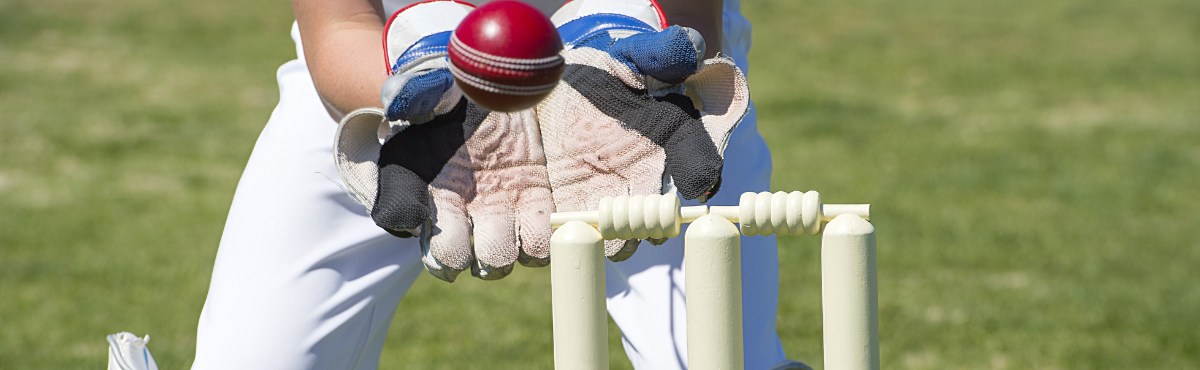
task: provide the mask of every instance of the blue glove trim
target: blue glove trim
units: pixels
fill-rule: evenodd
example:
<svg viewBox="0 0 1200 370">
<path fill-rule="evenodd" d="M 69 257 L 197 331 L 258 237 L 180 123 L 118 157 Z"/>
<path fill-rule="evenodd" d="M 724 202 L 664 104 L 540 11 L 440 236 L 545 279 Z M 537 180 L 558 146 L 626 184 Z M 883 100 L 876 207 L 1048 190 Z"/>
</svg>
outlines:
<svg viewBox="0 0 1200 370">
<path fill-rule="evenodd" d="M 614 30 L 624 30 L 646 32 L 656 32 L 657 30 L 648 24 L 633 17 L 610 13 L 599 13 L 577 18 L 558 27 L 559 34 L 568 49 L 575 47 L 595 35 Z"/>
<path fill-rule="evenodd" d="M 420 73 L 403 81 L 404 85 L 398 90 L 387 106 L 385 116 L 389 121 L 406 120 L 416 124 L 420 124 L 433 118 L 432 113 L 445 94 L 453 85 L 453 78 L 448 69 L 439 69 L 424 73 Z"/>
<path fill-rule="evenodd" d="M 687 31 L 679 26 L 673 26 L 661 32 L 647 33 L 641 33 L 624 38 L 612 43 L 607 50 L 612 57 L 628 66 L 632 71 L 650 76 L 667 83 L 676 84 L 683 82 L 686 78 L 697 72 L 699 68 L 697 50 Z"/>
<path fill-rule="evenodd" d="M 400 55 L 392 66 L 391 71 L 394 74 L 410 63 L 422 59 L 431 55 L 447 53 L 449 41 L 451 36 L 452 31 L 444 31 L 423 37 L 408 48 Z"/>
</svg>

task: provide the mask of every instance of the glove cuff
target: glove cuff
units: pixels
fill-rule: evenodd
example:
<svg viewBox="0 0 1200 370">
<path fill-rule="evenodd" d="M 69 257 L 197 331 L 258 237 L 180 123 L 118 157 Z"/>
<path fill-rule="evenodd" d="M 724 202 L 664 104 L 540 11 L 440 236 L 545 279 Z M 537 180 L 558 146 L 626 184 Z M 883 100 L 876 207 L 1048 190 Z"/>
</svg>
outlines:
<svg viewBox="0 0 1200 370">
<path fill-rule="evenodd" d="M 421 38 L 400 54 L 392 63 L 389 69 L 390 75 L 395 75 L 405 71 L 423 69 L 419 66 L 428 65 L 434 65 L 440 67 L 446 67 L 445 59 L 448 55 L 448 43 L 451 35 L 451 31 L 444 31 L 430 35 Z"/>
<path fill-rule="evenodd" d="M 566 3 L 551 18 L 552 23 L 557 27 L 566 47 L 569 49 L 596 34 L 604 32 L 621 33 L 625 34 L 613 38 L 619 38 L 634 33 L 661 31 L 668 26 L 665 16 L 656 0 L 574 0 Z"/>
<path fill-rule="evenodd" d="M 383 39 L 383 47 L 385 54 L 385 65 L 389 74 L 433 58 L 445 56 L 450 34 L 467 14 L 475 8 L 472 4 L 455 0 L 430 0 L 413 4 L 399 10 L 391 16 L 385 25 Z"/>
<path fill-rule="evenodd" d="M 342 118 L 336 131 L 333 151 L 335 163 L 347 193 L 367 210 L 371 211 L 376 200 L 378 185 L 378 164 L 382 142 L 381 137 L 385 134 L 384 130 L 388 127 L 384 112 L 377 108 L 364 108 L 353 111 Z"/>
</svg>

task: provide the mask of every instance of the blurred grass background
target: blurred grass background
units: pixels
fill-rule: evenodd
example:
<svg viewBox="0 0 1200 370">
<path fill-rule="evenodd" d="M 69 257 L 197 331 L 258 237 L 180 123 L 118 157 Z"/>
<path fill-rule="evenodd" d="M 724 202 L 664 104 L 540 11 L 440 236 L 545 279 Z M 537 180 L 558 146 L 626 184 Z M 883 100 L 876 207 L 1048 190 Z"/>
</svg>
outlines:
<svg viewBox="0 0 1200 370">
<path fill-rule="evenodd" d="M 775 154 L 775 190 L 821 190 L 828 202 L 871 202 L 879 234 L 880 322 L 885 369 L 1003 369 L 1200 368 L 1200 91 L 1200 3 L 1188 0 L 1108 1 L 763 1 L 745 3 L 745 13 L 755 25 L 750 82 L 760 113 L 760 125 Z M 152 334 L 151 348 L 163 369 L 187 368 L 193 355 L 194 333 L 224 217 L 240 171 L 278 96 L 273 71 L 294 53 L 288 34 L 292 14 L 286 2 L 218 2 L 129 0 L 101 5 L 77 0 L 0 0 L 0 211 L 0 369 L 81 369 L 102 367 L 107 353 L 103 335 L 123 330 Z M 478 366 L 519 369 L 551 367 L 548 275 L 544 269 L 522 269 L 502 282 L 463 281 L 451 286 L 423 276 L 402 303 L 384 354 L 383 368 L 448 369 Z M 781 239 L 782 291 L 778 328 L 788 354 L 821 368 L 817 239 Z M 615 328 L 610 333 L 614 368 L 627 368 Z"/>
</svg>

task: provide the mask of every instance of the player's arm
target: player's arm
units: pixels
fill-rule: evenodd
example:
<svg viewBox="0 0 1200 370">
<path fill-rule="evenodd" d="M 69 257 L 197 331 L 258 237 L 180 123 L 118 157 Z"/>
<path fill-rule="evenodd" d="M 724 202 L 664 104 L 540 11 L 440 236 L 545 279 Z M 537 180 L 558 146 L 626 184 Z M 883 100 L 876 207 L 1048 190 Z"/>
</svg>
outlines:
<svg viewBox="0 0 1200 370">
<path fill-rule="evenodd" d="M 380 89 L 387 77 L 386 70 L 382 65 L 384 58 L 380 38 L 382 33 L 384 18 L 381 2 L 368 0 L 291 0 L 301 35 L 304 55 L 318 93 L 335 119 L 357 108 L 380 106 Z"/>
<path fill-rule="evenodd" d="M 692 28 L 698 31 L 703 37 L 707 46 L 705 58 L 715 56 L 718 51 L 722 50 L 722 29 L 723 0 L 657 0 L 670 23 Z"/>
</svg>

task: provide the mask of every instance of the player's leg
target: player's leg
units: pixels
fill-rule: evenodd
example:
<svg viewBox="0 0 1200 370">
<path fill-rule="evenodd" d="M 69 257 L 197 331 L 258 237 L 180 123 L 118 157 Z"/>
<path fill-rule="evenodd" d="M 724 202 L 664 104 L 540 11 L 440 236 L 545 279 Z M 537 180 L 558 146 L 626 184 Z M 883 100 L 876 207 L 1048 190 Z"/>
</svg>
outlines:
<svg viewBox="0 0 1200 370">
<path fill-rule="evenodd" d="M 776 328 L 779 297 L 780 269 L 776 236 L 742 237 L 742 264 L 743 320 L 745 368 L 749 370 L 766 369 L 807 369 L 808 367 L 786 357 Z M 758 132 L 756 107 L 752 104 L 738 131 L 731 137 L 726 156 L 726 168 L 722 178 L 729 179 L 723 184 L 721 194 L 708 203 L 714 205 L 737 205 L 741 195 L 746 192 L 769 191 L 772 159 L 764 140 Z"/>
<path fill-rule="evenodd" d="M 686 324 L 682 267 L 682 238 L 675 238 L 660 246 L 641 245 L 632 257 L 619 263 L 606 262 L 607 309 L 610 315 L 621 330 L 622 343 L 627 356 L 635 369 L 682 369 L 686 367 Z"/>
<path fill-rule="evenodd" d="M 329 118 L 317 96 L 303 62 L 293 61 L 281 67 L 278 74 L 282 99 L 260 137 L 237 188 L 215 262 L 210 289 L 199 321 L 194 369 L 374 369 L 398 301 L 421 272 L 420 251 L 414 239 L 396 239 L 375 226 L 362 206 L 350 199 L 342 190 L 331 150 L 336 124 Z"/>
<path fill-rule="evenodd" d="M 792 362 L 786 358 L 776 328 L 779 291 L 779 276 L 780 270 L 776 238 L 772 236 L 742 237 L 742 276 L 744 349 L 746 370 L 775 369 Z M 743 126 L 730 139 L 729 149 L 726 153 L 726 170 L 722 177 L 726 180 L 719 195 L 709 203 L 715 205 L 737 205 L 743 192 L 770 191 L 771 156 L 762 137 L 758 133 L 756 108 L 752 105 L 743 122 Z"/>
</svg>

